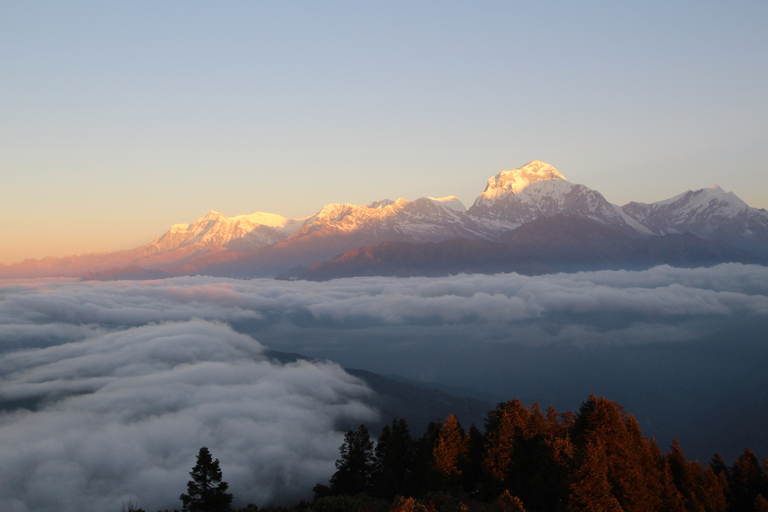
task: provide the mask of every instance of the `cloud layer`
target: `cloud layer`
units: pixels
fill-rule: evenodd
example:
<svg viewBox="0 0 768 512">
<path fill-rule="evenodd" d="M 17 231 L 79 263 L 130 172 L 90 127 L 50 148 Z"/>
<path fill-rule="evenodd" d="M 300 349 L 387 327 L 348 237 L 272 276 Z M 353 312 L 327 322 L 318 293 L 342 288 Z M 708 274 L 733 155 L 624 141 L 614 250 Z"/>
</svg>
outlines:
<svg viewBox="0 0 768 512">
<path fill-rule="evenodd" d="M 246 322 L 261 325 L 285 321 L 301 326 L 355 327 L 381 325 L 492 323 L 537 320 L 550 315 L 597 315 L 622 314 L 660 319 L 716 315 L 725 316 L 737 314 L 768 315 L 768 269 L 758 266 L 727 264 L 707 269 L 678 269 L 664 266 L 641 272 L 610 271 L 528 277 L 515 274 L 495 275 L 462 275 L 445 278 L 365 278 L 343 279 L 322 283 L 260 279 L 246 281 L 203 277 L 189 277 L 148 282 L 76 283 L 69 281 L 29 281 L 26 286 L 0 288 L 0 324 L 4 330 L 3 344 L 27 335 L 23 329 L 40 329 L 40 337 L 76 339 L 82 329 L 143 325 L 150 322 L 183 321 L 196 318 L 233 323 Z M 51 325 L 62 326 L 60 331 L 54 330 Z"/>
<path fill-rule="evenodd" d="M 262 503 L 293 498 L 329 476 L 342 441 L 341 427 L 376 418 L 376 413 L 360 401 L 371 392 L 334 364 L 304 362 L 282 365 L 264 358 L 261 346 L 250 337 L 236 333 L 224 325 L 198 320 L 131 328 L 37 350 L 24 350 L 6 354 L 0 361 L 3 382 L 0 401 L 10 409 L 0 416 L 0 509 L 7 511 L 38 511 L 116 510 L 131 497 L 147 508 L 177 508 L 199 446 L 208 446 L 221 463 L 223 472 L 238 500 Z"/>
<path fill-rule="evenodd" d="M 517 275 L 462 275 L 437 279 L 355 278 L 321 283 L 188 277 L 148 282 L 84 282 L 53 280 L 0 282 L 0 507 L 8 511 L 114 509 L 131 496 L 147 509 L 176 507 L 198 449 L 205 444 L 218 459 L 237 499 L 263 504 L 273 500 L 290 500 L 331 475 L 344 429 L 355 423 L 375 420 L 376 412 L 364 404 L 371 391 L 333 363 L 305 362 L 282 365 L 266 357 L 262 346 L 337 361 L 343 365 L 480 390 L 492 399 L 517 397 L 574 409 L 591 391 L 618 400 L 638 415 L 645 432 L 657 436 L 662 446 L 674 436 L 703 435 L 695 448 L 708 457 L 716 449 L 729 453 L 722 439 L 733 439 L 737 451 L 749 444 L 761 454 L 754 427 L 764 419 L 743 415 L 765 409 L 759 393 L 768 383 L 761 370 L 768 359 L 768 268 L 756 266 L 722 265 L 708 269 L 656 268 L 642 272 L 612 271 L 530 277 Z M 712 420 L 701 430 L 701 417 L 720 405 L 743 417 L 741 429 L 729 427 L 725 437 Z"/>
</svg>

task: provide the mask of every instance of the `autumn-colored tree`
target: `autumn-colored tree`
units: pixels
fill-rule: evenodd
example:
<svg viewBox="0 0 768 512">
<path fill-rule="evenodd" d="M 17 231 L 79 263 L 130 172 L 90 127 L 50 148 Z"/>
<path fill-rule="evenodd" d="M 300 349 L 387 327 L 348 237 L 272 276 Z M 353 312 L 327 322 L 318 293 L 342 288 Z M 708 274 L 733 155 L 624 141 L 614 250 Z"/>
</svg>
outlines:
<svg viewBox="0 0 768 512">
<path fill-rule="evenodd" d="M 767 499 L 761 495 L 757 495 L 753 504 L 755 512 L 768 512 L 768 499 Z"/>
<path fill-rule="evenodd" d="M 512 495 L 509 490 L 505 490 L 496 501 L 494 509 L 495 512 L 526 512 L 522 502 L 518 497 Z"/>
<path fill-rule="evenodd" d="M 587 401 L 583 403 L 570 431 L 575 447 L 579 450 L 583 450 L 586 443 L 594 443 L 594 439 L 599 439 L 603 448 L 607 470 L 606 475 L 613 495 L 624 510 L 635 512 L 642 512 L 648 509 L 646 501 L 649 490 L 639 466 L 644 455 L 641 442 L 633 437 L 627 426 L 632 420 L 625 416 L 621 407 L 613 401 L 591 395 Z"/>
<path fill-rule="evenodd" d="M 768 458 L 760 465 L 756 456 L 747 448 L 730 469 L 717 453 L 706 467 L 686 459 L 678 441 L 674 440 L 668 454 L 663 454 L 654 440 L 643 436 L 637 420 L 612 401 L 591 395 L 575 415 L 571 413 L 558 414 L 551 406 L 544 415 L 535 403 L 528 410 L 517 400 L 501 403 L 487 415 L 485 436 L 473 425 L 465 434 L 455 416 L 449 416 L 444 423 L 433 422 L 428 425 L 425 434 L 416 441 L 411 438 L 404 420 L 398 420 L 383 429 L 373 457 L 372 443 L 364 427 L 347 433 L 331 488 L 323 486 L 313 505 L 318 512 L 355 509 L 383 512 L 394 495 L 414 497 L 396 500 L 392 506 L 400 510 L 422 510 L 426 512 L 439 512 L 522 510 L 523 503 L 529 511 L 698 512 L 768 512 Z M 369 502 L 337 500 L 334 494 L 359 492 L 370 491 Z"/>
<path fill-rule="evenodd" d="M 569 512 L 583 511 L 596 512 L 618 512 L 622 510 L 619 503 L 612 493 L 611 486 L 608 477 L 608 464 L 602 440 L 595 436 L 586 443 L 578 457 L 578 462 L 573 472 L 569 487 L 569 495 L 568 508 Z"/>
<path fill-rule="evenodd" d="M 550 432 L 550 428 L 542 412 L 538 403 L 534 402 L 528 410 L 528 416 L 525 429 L 525 436 L 528 438 L 532 438 L 538 436 L 549 436 Z"/>
<path fill-rule="evenodd" d="M 489 412 L 486 422 L 486 442 L 483 463 L 484 469 L 491 479 L 499 485 L 508 481 L 513 469 L 513 454 L 516 436 L 525 438 L 528 411 L 518 399 L 498 404 L 497 408 Z"/>
<path fill-rule="evenodd" d="M 763 495 L 768 494 L 768 484 L 765 473 L 761 467 L 756 456 L 748 447 L 737 459 L 734 463 L 732 471 L 732 510 L 739 512 L 743 511 L 748 512 L 752 511 L 758 495 Z"/>
<path fill-rule="evenodd" d="M 701 477 L 700 492 L 700 501 L 706 512 L 727 512 L 728 508 L 728 504 L 725 485 L 727 486 L 727 480 L 721 480 L 710 465 L 704 472 Z"/>
<path fill-rule="evenodd" d="M 643 436 L 638 423 L 634 416 L 628 415 L 625 419 L 627 437 L 629 441 L 628 454 L 631 459 L 628 464 L 625 476 L 630 482 L 624 484 L 624 493 L 622 505 L 626 512 L 647 512 L 659 510 L 661 506 L 661 483 L 659 477 L 658 462 L 662 457 L 655 443 Z"/>
<path fill-rule="evenodd" d="M 665 460 L 662 466 L 661 483 L 662 490 L 661 499 L 662 506 L 661 509 L 666 512 L 686 512 L 686 509 L 684 501 L 674 481 L 670 467 L 669 461 Z"/>
<path fill-rule="evenodd" d="M 467 454 L 468 448 L 465 441 L 465 434 L 460 424 L 454 415 L 449 415 L 445 422 L 442 426 L 439 433 L 437 442 L 433 449 L 434 466 L 438 473 L 447 480 L 455 479 L 461 472 L 461 466 Z"/>
<path fill-rule="evenodd" d="M 427 508 L 412 497 L 406 497 L 400 496 L 396 501 L 393 506 L 390 510 L 390 512 L 428 512 Z"/>
<path fill-rule="evenodd" d="M 548 428 L 548 433 L 551 439 L 566 437 L 568 430 L 573 422 L 574 418 L 573 414 L 569 412 L 567 413 L 558 414 L 555 408 L 550 405 L 546 413 L 545 418 Z"/>
<path fill-rule="evenodd" d="M 702 472 L 701 468 L 698 464 L 687 461 L 684 455 L 677 439 L 675 438 L 668 454 L 667 459 L 671 475 L 688 512 L 696 512 L 703 511 L 703 507 L 699 500 L 698 493 L 698 486 L 697 477 Z"/>
</svg>

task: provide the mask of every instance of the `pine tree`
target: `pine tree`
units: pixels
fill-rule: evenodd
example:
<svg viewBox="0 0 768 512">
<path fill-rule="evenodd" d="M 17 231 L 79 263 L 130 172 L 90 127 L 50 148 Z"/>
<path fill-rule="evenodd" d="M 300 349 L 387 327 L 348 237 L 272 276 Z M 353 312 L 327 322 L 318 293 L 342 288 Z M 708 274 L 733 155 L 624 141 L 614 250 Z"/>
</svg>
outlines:
<svg viewBox="0 0 768 512">
<path fill-rule="evenodd" d="M 391 427 L 385 425 L 376 444 L 375 451 L 374 487 L 377 495 L 389 499 L 412 491 L 411 479 L 414 463 L 414 442 L 410 435 L 406 420 L 402 418 L 398 420 L 393 419 Z"/>
<path fill-rule="evenodd" d="M 350 430 L 345 434 L 344 441 L 340 448 L 340 457 L 336 462 L 336 471 L 330 481 L 330 489 L 333 494 L 354 495 L 370 489 L 374 465 L 374 458 L 373 445 L 367 427 L 361 423 L 357 430 Z"/>
<path fill-rule="evenodd" d="M 197 462 L 190 473 L 192 479 L 187 484 L 187 492 L 180 495 L 184 512 L 220 512 L 229 511 L 231 502 L 233 498 L 232 494 L 226 492 L 228 488 L 228 483 L 223 481 L 218 459 L 213 460 L 208 448 L 204 446 L 200 450 L 197 456 Z"/>
</svg>

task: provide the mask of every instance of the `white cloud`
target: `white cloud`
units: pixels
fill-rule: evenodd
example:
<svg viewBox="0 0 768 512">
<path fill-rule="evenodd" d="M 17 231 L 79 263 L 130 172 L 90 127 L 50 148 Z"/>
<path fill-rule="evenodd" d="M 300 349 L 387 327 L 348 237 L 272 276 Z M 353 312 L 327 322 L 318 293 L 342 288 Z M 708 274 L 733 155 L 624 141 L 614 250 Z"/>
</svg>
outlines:
<svg viewBox="0 0 768 512">
<path fill-rule="evenodd" d="M 0 414 L 0 507 L 4 511 L 115 509 L 132 495 L 146 508 L 176 508 L 199 446 L 207 445 L 219 460 L 237 498 L 262 504 L 274 499 L 290 499 L 331 475 L 344 423 L 368 421 L 376 414 L 362 401 L 371 391 L 335 365 L 323 363 L 276 364 L 265 357 L 261 345 L 229 326 L 270 337 L 273 349 L 298 351 L 377 371 L 464 385 L 504 395 L 527 383 L 565 389 L 581 381 L 547 382 L 557 376 L 579 375 L 567 358 L 591 362 L 599 347 L 633 347 L 622 366 L 640 379 L 650 363 L 656 376 L 676 377 L 653 358 L 659 345 L 684 347 L 706 339 L 709 347 L 740 327 L 738 337 L 762 329 L 768 319 L 768 267 L 723 264 L 707 270 L 660 267 L 641 272 L 611 271 L 531 277 L 516 275 L 461 275 L 444 278 L 355 278 L 319 283 L 189 277 L 147 282 L 80 282 L 68 280 L 34 280 L 0 283 L 0 404 L 9 409 Z M 687 348 L 675 364 L 691 364 L 690 376 L 709 365 L 706 355 Z M 564 358 L 537 382 L 535 367 L 543 356 Z M 739 353 L 725 352 L 732 364 L 742 364 Z M 614 370 L 607 360 L 595 372 Z"/>
<path fill-rule="evenodd" d="M 19 409 L 0 415 L 0 510 L 115 510 L 131 495 L 145 506 L 176 508 L 198 449 L 205 444 L 220 461 L 224 475 L 239 500 L 262 503 L 295 497 L 330 477 L 342 438 L 339 425 L 373 420 L 377 414 L 362 401 L 371 391 L 334 364 L 302 361 L 284 365 L 266 359 L 259 343 L 224 326 L 198 320 L 134 328 L 43 349 L 13 352 L 0 359 L 3 383 L 0 400 L 37 400 L 34 411 Z"/>
</svg>

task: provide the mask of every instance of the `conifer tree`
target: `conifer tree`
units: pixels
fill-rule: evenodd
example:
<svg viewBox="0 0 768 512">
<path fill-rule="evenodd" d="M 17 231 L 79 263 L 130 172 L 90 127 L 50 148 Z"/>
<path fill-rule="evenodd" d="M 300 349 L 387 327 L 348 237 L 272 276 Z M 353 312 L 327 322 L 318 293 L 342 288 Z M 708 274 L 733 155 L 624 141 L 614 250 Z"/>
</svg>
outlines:
<svg viewBox="0 0 768 512">
<path fill-rule="evenodd" d="M 759 463 L 757 458 L 748 447 L 738 458 L 734 463 L 732 473 L 732 486 L 733 496 L 732 509 L 738 511 L 750 511 L 754 506 L 757 496 L 768 492 L 766 478 L 765 474 Z"/>
<path fill-rule="evenodd" d="M 442 426 L 441 422 L 437 421 L 430 421 L 427 426 L 425 433 L 414 443 L 414 472 L 412 481 L 416 494 L 421 495 L 438 490 L 442 483 L 440 478 L 434 467 L 434 460 L 433 453 L 434 449 L 437 444 Z"/>
<path fill-rule="evenodd" d="M 697 511 L 702 509 L 697 494 L 697 476 L 701 473 L 701 469 L 697 464 L 691 463 L 686 459 L 680 447 L 678 440 L 675 438 L 668 454 L 667 459 L 671 475 L 676 486 L 688 511 Z"/>
<path fill-rule="evenodd" d="M 369 489 L 372 477 L 374 460 L 373 445 L 367 427 L 361 423 L 357 430 L 350 430 L 345 434 L 344 441 L 340 448 L 340 458 L 336 462 L 336 471 L 330 481 L 330 489 L 333 494 L 352 495 L 357 494 Z"/>
<path fill-rule="evenodd" d="M 467 431 L 466 436 L 467 454 L 463 464 L 460 467 L 462 472 L 462 476 L 465 492 L 472 492 L 480 483 L 483 469 L 482 468 L 484 441 L 483 435 L 473 423 Z"/>
<path fill-rule="evenodd" d="M 385 425 L 376 444 L 375 451 L 374 489 L 377 495 L 390 499 L 413 490 L 410 484 L 414 461 L 414 442 L 410 435 L 406 420 L 402 418 L 398 420 L 393 419 L 391 427 Z"/>
<path fill-rule="evenodd" d="M 728 504 L 726 496 L 726 491 L 721 480 L 710 465 L 705 471 L 702 476 L 701 491 L 701 502 L 707 512 L 726 512 L 728 509 Z"/>
<path fill-rule="evenodd" d="M 518 399 L 500 403 L 495 410 L 489 412 L 486 422 L 486 443 L 483 464 L 485 470 L 492 480 L 499 484 L 504 484 L 512 476 L 514 459 L 513 453 L 516 437 L 525 437 L 526 427 L 528 420 L 528 411 Z"/>
<path fill-rule="evenodd" d="M 232 494 L 226 492 L 228 488 L 228 483 L 222 480 L 222 473 L 219 466 L 219 459 L 213 460 L 208 448 L 204 446 L 200 448 L 197 458 L 197 462 L 190 473 L 192 479 L 187 484 L 187 492 L 180 495 L 184 512 L 220 512 L 229 511 L 231 502 L 233 498 Z"/>
<path fill-rule="evenodd" d="M 587 442 L 580 457 L 580 462 L 573 473 L 569 488 L 570 492 L 568 507 L 568 512 L 585 511 L 621 512 L 622 508 L 611 491 L 611 485 L 608 479 L 608 466 L 602 441 L 595 436 Z"/>
<path fill-rule="evenodd" d="M 686 512 L 686 509 L 683 498 L 675 484 L 670 467 L 669 461 L 665 460 L 662 467 L 663 472 L 661 476 L 662 486 L 662 493 L 661 498 L 662 506 L 662 510 L 670 512 Z"/>
<path fill-rule="evenodd" d="M 448 481 L 453 477 L 461 474 L 461 464 L 467 452 L 464 433 L 457 419 L 454 415 L 449 415 L 445 422 L 441 427 L 437 442 L 433 449 L 433 454 L 435 469 L 441 475 Z"/>
</svg>

